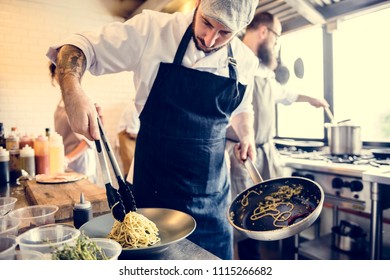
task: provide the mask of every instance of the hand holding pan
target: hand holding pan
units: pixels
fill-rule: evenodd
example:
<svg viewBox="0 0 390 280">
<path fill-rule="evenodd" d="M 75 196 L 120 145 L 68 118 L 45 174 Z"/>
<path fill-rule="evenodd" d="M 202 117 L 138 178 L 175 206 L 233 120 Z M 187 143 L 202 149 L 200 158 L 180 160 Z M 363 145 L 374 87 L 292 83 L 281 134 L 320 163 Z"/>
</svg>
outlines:
<svg viewBox="0 0 390 280">
<path fill-rule="evenodd" d="M 299 233 L 309 227 L 318 217 L 321 212 L 324 200 L 324 193 L 321 187 L 315 182 L 306 178 L 296 177 L 286 177 L 267 180 L 263 181 L 252 161 L 249 158 L 244 162 L 249 174 L 256 185 L 249 188 L 240 193 L 232 202 L 228 210 L 228 219 L 231 225 L 248 236 L 253 239 L 267 241 L 284 239 Z"/>
</svg>

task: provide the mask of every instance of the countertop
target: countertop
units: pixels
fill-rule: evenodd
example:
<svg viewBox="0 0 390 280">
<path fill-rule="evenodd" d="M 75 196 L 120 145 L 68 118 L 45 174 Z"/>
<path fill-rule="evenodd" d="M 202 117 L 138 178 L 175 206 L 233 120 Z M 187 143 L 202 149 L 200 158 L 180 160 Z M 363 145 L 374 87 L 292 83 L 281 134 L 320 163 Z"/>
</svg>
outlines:
<svg viewBox="0 0 390 280">
<path fill-rule="evenodd" d="M 187 239 L 184 239 L 176 243 L 170 245 L 166 250 L 156 253 L 144 254 L 140 254 L 124 258 L 127 260 L 219 260 L 221 259 L 206 250 Z M 118 259 L 122 259 L 121 257 Z"/>
<path fill-rule="evenodd" d="M 370 170 L 363 173 L 363 180 L 371 182 L 376 183 L 387 185 L 389 185 L 390 187 L 390 169 L 378 169 L 374 170 Z"/>
<path fill-rule="evenodd" d="M 129 257 L 126 257 L 126 259 L 151 260 L 217 260 L 221 259 L 206 250 L 187 239 L 184 239 L 180 241 L 169 246 L 163 251 L 153 253 L 145 254 L 140 254 Z M 11 186 L 9 185 L 7 186 L 0 186 L 0 196 L 9 196 L 16 197 L 18 200 L 16 204 L 15 209 L 20 208 L 31 205 L 31 201 L 28 201 L 26 194 L 26 186 L 20 185 L 15 185 Z M 62 220 L 59 222 L 63 223 L 65 222 L 72 223 L 72 220 L 66 221 Z"/>
<path fill-rule="evenodd" d="M 361 178 L 364 173 L 366 172 L 381 173 L 390 172 L 390 166 L 385 165 L 377 167 L 373 166 L 369 164 L 357 164 L 337 163 L 326 161 L 321 159 L 321 153 L 312 153 L 312 157 L 307 154 L 289 156 L 285 155 L 281 155 L 281 159 L 282 163 L 285 167 L 315 171 L 334 174 L 339 175 L 346 175 Z"/>
</svg>

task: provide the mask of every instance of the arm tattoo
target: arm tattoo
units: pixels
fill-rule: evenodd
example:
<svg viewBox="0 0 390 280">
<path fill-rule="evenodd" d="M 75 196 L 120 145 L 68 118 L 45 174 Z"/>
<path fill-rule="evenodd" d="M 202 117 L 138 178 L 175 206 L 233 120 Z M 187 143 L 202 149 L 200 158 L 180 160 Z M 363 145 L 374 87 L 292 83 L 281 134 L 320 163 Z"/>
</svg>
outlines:
<svg viewBox="0 0 390 280">
<path fill-rule="evenodd" d="M 57 57 L 57 67 L 58 71 L 57 72 L 60 84 L 64 77 L 70 75 L 76 77 L 80 81 L 86 69 L 86 59 L 84 53 L 78 48 L 74 46 L 70 45 L 64 45 L 60 50 Z"/>
</svg>

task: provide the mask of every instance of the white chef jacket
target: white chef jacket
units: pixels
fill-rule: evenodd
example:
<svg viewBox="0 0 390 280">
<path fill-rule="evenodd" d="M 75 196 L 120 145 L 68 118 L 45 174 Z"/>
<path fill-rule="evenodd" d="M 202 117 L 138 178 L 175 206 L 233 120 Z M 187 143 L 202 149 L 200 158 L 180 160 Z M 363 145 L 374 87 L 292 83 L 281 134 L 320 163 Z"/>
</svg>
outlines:
<svg viewBox="0 0 390 280">
<path fill-rule="evenodd" d="M 274 99 L 275 103 L 280 103 L 285 105 L 289 105 L 295 102 L 298 97 L 298 93 L 293 91 L 289 90 L 278 82 L 275 77 L 275 72 L 268 67 L 261 63 L 260 63 L 258 68 L 255 74 L 255 77 L 266 80 L 262 83 L 265 85 L 266 83 L 268 87 L 266 95 L 272 95 Z"/>
<path fill-rule="evenodd" d="M 134 102 L 130 102 L 130 103 L 126 105 L 121 114 L 121 115 L 117 129 L 118 133 L 124 130 L 128 133 L 133 134 L 138 134 L 138 133 L 140 126 L 139 115 L 137 110 L 135 107 Z"/>
<path fill-rule="evenodd" d="M 50 47 L 47 53 L 48 57 L 54 62 L 56 58 L 58 48 L 66 43 L 76 46 L 82 50 L 86 57 L 87 67 L 92 74 L 98 75 L 123 71 L 133 71 L 136 94 L 135 102 L 138 112 L 142 111 L 152 87 L 159 67 L 160 62 L 172 63 L 179 44 L 187 28 L 191 24 L 194 12 L 187 14 L 179 13 L 169 14 L 144 9 L 142 13 L 125 22 L 115 22 L 108 24 L 98 31 L 92 32 L 79 33 L 71 36 L 57 44 Z M 234 57 L 237 61 L 237 76 L 240 83 L 247 86 L 243 100 L 239 106 L 232 115 L 242 112 L 253 113 L 251 102 L 253 89 L 253 74 L 258 65 L 258 61 L 253 52 L 236 37 L 231 42 Z M 183 66 L 203 71 L 207 71 L 217 75 L 229 77 L 227 47 L 210 54 L 206 54 L 196 48 L 195 43 L 191 39 L 182 62 Z"/>
</svg>

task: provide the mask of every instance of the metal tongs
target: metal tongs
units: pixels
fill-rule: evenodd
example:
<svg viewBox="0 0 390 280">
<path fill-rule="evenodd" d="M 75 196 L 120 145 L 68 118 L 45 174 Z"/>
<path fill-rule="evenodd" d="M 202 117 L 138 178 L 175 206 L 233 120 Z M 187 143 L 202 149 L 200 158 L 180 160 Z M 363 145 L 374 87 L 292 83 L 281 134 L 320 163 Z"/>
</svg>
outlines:
<svg viewBox="0 0 390 280">
<path fill-rule="evenodd" d="M 137 210 L 135 200 L 132 191 L 132 185 L 123 179 L 119 166 L 112 150 L 109 142 L 107 138 L 101 122 L 98 117 L 99 132 L 100 130 L 101 140 L 95 140 L 95 144 L 97 149 L 99 161 L 101 166 L 104 184 L 105 184 L 107 198 L 110 209 L 113 217 L 122 223 L 127 213 L 131 212 L 135 212 Z M 102 146 L 106 147 L 105 148 L 106 152 L 109 158 L 118 183 L 118 189 L 113 187 L 110 174 Z M 103 141 L 104 146 L 101 142 L 101 141 Z"/>
</svg>

